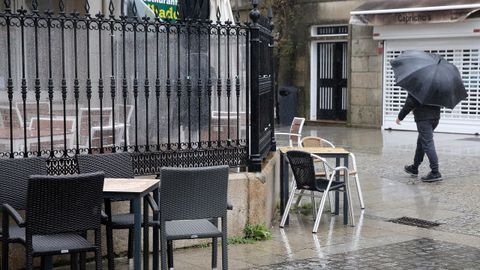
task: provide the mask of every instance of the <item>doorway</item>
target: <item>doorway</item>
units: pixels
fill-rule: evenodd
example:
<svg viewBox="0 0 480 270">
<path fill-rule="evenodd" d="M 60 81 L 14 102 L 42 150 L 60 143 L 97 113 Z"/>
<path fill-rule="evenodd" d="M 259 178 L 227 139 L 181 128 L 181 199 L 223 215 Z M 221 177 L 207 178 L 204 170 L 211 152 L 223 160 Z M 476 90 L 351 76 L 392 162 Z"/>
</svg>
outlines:
<svg viewBox="0 0 480 270">
<path fill-rule="evenodd" d="M 316 116 L 316 120 L 325 120 L 346 121 L 347 117 L 347 50 L 348 42 L 322 42 L 317 44 L 316 52 L 317 56 L 316 62 L 317 66 L 316 79 L 317 77 L 316 98 L 317 109 Z"/>
</svg>

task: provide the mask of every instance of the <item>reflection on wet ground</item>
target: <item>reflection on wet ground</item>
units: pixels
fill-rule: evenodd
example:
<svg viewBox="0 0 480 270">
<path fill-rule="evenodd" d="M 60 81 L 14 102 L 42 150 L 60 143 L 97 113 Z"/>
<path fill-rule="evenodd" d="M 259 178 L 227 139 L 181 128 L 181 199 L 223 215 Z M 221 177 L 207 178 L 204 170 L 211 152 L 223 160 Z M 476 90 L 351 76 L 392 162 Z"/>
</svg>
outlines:
<svg viewBox="0 0 480 270">
<path fill-rule="evenodd" d="M 317 257 L 301 260 L 258 267 L 253 269 L 263 270 L 304 269 L 403 269 L 407 270 L 414 269 L 478 269 L 480 258 L 480 254 L 476 248 L 425 238 L 418 239 L 377 247 L 361 249 L 345 253 L 334 254 L 325 258 L 321 258 Z"/>
</svg>

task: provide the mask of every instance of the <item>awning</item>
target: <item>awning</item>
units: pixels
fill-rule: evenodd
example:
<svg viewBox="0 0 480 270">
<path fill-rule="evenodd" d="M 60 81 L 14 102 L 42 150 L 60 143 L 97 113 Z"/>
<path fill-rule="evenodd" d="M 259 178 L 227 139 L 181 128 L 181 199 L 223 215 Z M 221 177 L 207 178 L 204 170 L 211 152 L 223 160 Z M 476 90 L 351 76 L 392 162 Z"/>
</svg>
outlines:
<svg viewBox="0 0 480 270">
<path fill-rule="evenodd" d="M 406 24 L 422 24 L 437 23 L 456 22 L 463 21 L 474 13 L 480 10 L 480 0 L 458 0 L 454 1 L 450 0 L 374 0 L 366 2 L 350 12 L 351 16 L 349 23 L 359 25 L 383 25 Z"/>
</svg>

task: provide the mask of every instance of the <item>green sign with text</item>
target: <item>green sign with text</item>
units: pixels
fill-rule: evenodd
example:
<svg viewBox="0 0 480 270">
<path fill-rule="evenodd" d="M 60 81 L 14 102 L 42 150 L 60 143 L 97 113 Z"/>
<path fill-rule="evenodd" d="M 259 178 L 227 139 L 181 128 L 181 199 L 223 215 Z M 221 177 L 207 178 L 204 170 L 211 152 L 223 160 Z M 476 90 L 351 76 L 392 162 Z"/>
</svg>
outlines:
<svg viewBox="0 0 480 270">
<path fill-rule="evenodd" d="M 164 19 L 172 19 L 176 20 L 177 18 L 177 0 L 151 0 L 149 1 L 144 1 L 145 3 L 159 18 Z"/>
</svg>

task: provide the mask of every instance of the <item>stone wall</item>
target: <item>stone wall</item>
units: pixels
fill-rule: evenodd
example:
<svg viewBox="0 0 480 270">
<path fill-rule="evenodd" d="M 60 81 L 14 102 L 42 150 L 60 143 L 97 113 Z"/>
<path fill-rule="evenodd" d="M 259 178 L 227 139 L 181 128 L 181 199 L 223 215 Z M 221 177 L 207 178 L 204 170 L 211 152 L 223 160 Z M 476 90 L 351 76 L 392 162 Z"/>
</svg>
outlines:
<svg viewBox="0 0 480 270">
<path fill-rule="evenodd" d="M 310 112 L 310 95 L 311 91 L 310 87 L 310 71 L 311 57 L 310 53 L 312 44 L 317 39 L 311 37 L 311 26 L 339 24 L 348 24 L 350 16 L 349 12 L 365 1 L 308 1 L 298 1 L 297 10 L 303 15 L 298 17 L 297 28 L 295 39 L 296 43 L 295 58 L 295 65 L 294 85 L 299 88 L 299 113 L 309 118 Z M 281 86 L 281 80 L 279 77 L 279 86 Z"/>
<path fill-rule="evenodd" d="M 348 37 L 349 47 L 349 75 L 348 79 L 349 105 L 347 116 L 347 123 L 352 126 L 375 127 L 380 127 L 382 116 L 382 55 L 377 54 L 377 41 L 372 40 L 372 27 L 350 26 L 350 33 Z M 293 85 L 299 88 L 299 114 L 309 118 L 310 114 L 310 103 L 311 85 L 310 81 L 311 47 L 317 40 L 333 40 L 337 38 L 311 38 L 311 27 L 316 26 L 338 24 L 349 24 L 350 11 L 367 1 L 351 0 L 344 1 L 320 0 L 299 0 L 295 6 L 301 16 L 297 16 L 295 35 L 294 39 L 296 44 L 293 68 L 294 66 Z M 277 78 L 279 87 L 285 85 L 282 70 L 288 61 L 282 58 L 278 60 L 280 64 Z"/>
<path fill-rule="evenodd" d="M 378 45 L 378 41 L 373 40 L 373 27 L 365 26 L 356 26 L 354 25 L 350 27 L 351 31 L 350 48 L 350 69 L 349 92 L 349 122 L 352 126 L 375 127 L 380 127 L 382 122 L 382 81 L 383 55 L 377 49 Z"/>
</svg>

